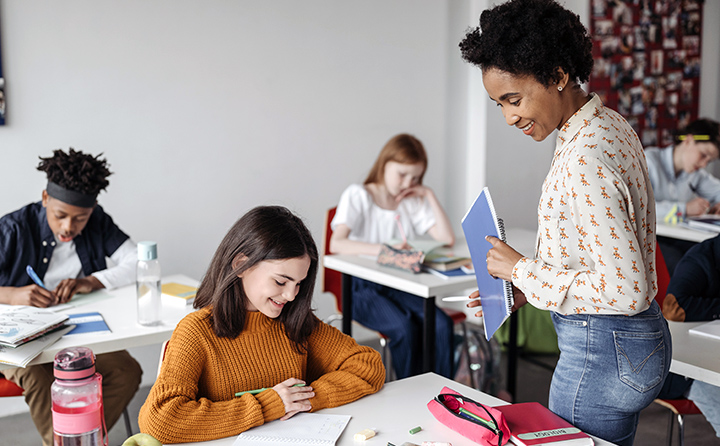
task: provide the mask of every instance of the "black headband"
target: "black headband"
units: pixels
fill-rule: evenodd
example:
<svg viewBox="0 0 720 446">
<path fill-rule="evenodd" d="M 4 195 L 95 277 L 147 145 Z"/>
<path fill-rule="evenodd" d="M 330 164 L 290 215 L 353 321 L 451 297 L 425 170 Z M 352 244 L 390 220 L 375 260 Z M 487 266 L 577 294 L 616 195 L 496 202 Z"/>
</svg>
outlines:
<svg viewBox="0 0 720 446">
<path fill-rule="evenodd" d="M 49 180 L 46 189 L 48 195 L 65 203 L 75 206 L 86 208 L 91 208 L 95 206 L 96 202 L 97 194 L 91 195 L 67 189 Z"/>
</svg>

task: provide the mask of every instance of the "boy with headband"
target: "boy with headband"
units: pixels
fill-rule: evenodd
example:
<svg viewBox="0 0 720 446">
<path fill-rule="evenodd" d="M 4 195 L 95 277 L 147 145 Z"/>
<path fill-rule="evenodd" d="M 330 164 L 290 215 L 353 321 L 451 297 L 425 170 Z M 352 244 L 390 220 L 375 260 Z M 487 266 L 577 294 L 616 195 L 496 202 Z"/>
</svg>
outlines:
<svg viewBox="0 0 720 446">
<path fill-rule="evenodd" d="M 56 149 L 51 157 L 43 158 L 37 168 L 47 174 L 48 184 L 42 195 L 42 201 L 30 204 L 0 218 L 0 304 L 46 307 L 66 302 L 78 293 L 87 293 L 102 288 L 110 289 L 134 283 L 135 278 L 136 244 L 115 225 L 112 219 L 97 203 L 97 195 L 109 185 L 107 178 L 110 174 L 106 160 L 70 148 L 68 153 Z M 142 371 L 136 360 L 126 351 L 96 355 L 96 369 L 103 377 L 104 416 L 109 431 L 139 387 Z M 5 370 L 1 373 L 26 391 L 24 395 L 34 422 L 46 446 L 52 445 L 53 437 L 50 390 L 54 377 L 51 363 Z M 45 288 L 35 284 L 26 272 L 26 266 L 31 266 L 44 284 Z M 107 268 L 106 257 L 111 259 L 116 266 Z"/>
</svg>

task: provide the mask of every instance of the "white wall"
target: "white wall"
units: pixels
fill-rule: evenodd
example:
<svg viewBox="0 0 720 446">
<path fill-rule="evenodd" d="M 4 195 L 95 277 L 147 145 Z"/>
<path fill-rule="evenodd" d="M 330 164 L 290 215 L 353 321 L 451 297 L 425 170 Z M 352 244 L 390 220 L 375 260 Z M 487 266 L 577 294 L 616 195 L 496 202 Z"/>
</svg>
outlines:
<svg viewBox="0 0 720 446">
<path fill-rule="evenodd" d="M 7 125 L 0 129 L 0 145 L 3 155 L 0 165 L 0 207 L 5 213 L 39 197 L 44 185 L 43 174 L 34 170 L 38 155 L 50 155 L 52 148 L 69 147 L 105 154 L 114 172 L 109 189 L 98 200 L 135 240 L 156 239 L 164 272 L 201 276 L 221 237 L 235 220 L 254 205 L 283 204 L 300 213 L 319 240 L 324 211 L 336 203 L 343 188 L 351 182 L 361 181 L 381 147 L 394 133 L 412 132 L 426 144 L 431 162 L 426 181 L 445 197 L 444 179 L 447 3 L 430 0 L 341 2 L 312 0 L 308 1 L 155 0 L 151 1 L 5 1 L 1 2 L 3 61 L 8 107 Z"/>
</svg>

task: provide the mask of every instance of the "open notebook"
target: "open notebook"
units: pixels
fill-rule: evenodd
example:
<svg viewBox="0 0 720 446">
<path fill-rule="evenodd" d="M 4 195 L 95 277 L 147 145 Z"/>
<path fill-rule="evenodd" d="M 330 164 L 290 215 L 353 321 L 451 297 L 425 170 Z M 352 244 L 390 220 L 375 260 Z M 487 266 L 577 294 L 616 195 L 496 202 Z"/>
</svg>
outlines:
<svg viewBox="0 0 720 446">
<path fill-rule="evenodd" d="M 350 419 L 350 415 L 344 415 L 309 413 L 299 413 L 287 420 L 275 420 L 256 427 L 240 434 L 236 439 L 232 446 L 262 446 L 281 445 L 326 446 L 333 446 L 345 428 Z"/>
<path fill-rule="evenodd" d="M 462 226 L 470 253 L 479 291 L 482 306 L 485 335 L 488 340 L 510 315 L 514 300 L 513 295 L 512 284 L 501 279 L 495 278 L 488 273 L 486 260 L 488 251 L 493 247 L 485 238 L 488 234 L 506 242 L 503 221 L 497 217 L 488 188 L 484 187 L 462 220 Z"/>
</svg>

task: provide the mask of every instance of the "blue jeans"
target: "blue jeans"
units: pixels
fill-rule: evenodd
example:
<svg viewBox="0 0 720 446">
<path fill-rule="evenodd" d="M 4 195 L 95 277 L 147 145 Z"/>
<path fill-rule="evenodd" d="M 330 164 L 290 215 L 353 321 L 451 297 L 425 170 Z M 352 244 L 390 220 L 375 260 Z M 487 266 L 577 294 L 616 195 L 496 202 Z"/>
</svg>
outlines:
<svg viewBox="0 0 720 446">
<path fill-rule="evenodd" d="M 353 319 L 372 330 L 378 331 L 388 337 L 393 366 L 398 379 L 404 378 L 422 373 L 422 346 L 423 304 L 424 298 L 358 278 L 352 277 Z M 436 312 L 435 372 L 452 380 L 452 361 L 453 321 L 439 308 Z"/>
<path fill-rule="evenodd" d="M 661 389 L 671 363 L 672 349 L 670 333 L 657 303 L 653 301 L 650 308 L 635 316 L 615 315 L 563 315 L 552 313 L 561 354 L 552 379 L 549 398 L 549 409 L 583 431 L 619 445 L 632 445 L 640 411 L 652 403 Z"/>
</svg>

